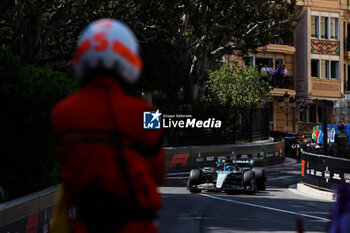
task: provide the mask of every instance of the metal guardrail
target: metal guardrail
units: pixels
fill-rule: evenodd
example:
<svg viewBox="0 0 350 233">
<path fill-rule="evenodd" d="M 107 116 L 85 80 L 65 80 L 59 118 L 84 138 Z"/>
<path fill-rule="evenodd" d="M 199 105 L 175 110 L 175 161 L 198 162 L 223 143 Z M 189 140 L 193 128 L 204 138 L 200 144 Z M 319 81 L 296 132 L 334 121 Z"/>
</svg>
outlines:
<svg viewBox="0 0 350 233">
<path fill-rule="evenodd" d="M 318 154 L 314 154 L 306 152 L 303 152 L 301 157 L 302 159 L 302 182 L 309 185 L 322 189 L 331 190 L 334 185 L 350 184 L 350 160 L 348 159 L 334 157 Z"/>
<path fill-rule="evenodd" d="M 284 160 L 284 142 L 269 142 L 262 144 L 253 143 L 240 145 L 199 146 L 173 148 L 165 148 L 168 162 L 169 172 L 174 172 L 189 171 L 190 169 L 202 166 L 214 165 L 216 159 L 220 156 L 229 156 L 237 158 L 251 158 L 256 160 L 256 164 L 261 166 L 279 163 Z M 46 189 L 2 204 L 0 204 L 0 233 L 47 233 L 49 228 L 49 224 L 52 217 L 53 207 L 58 185 Z"/>
<path fill-rule="evenodd" d="M 0 204 L 0 233 L 20 233 L 24 232 L 39 233 L 44 233 L 48 232 L 49 222 L 51 218 L 53 210 L 53 206 L 58 186 L 56 185 L 38 192 L 31 194 L 25 196 L 2 204 Z"/>
<path fill-rule="evenodd" d="M 280 142 L 272 142 L 261 144 L 252 143 L 237 145 L 227 145 L 205 146 L 178 147 L 176 148 L 166 148 L 166 152 L 169 166 L 169 172 L 180 172 L 189 171 L 194 168 L 205 166 L 215 166 L 215 162 L 220 156 L 225 157 L 229 156 L 232 158 L 250 158 L 256 160 L 256 166 L 264 166 L 283 162 L 285 157 L 284 150 L 284 141 Z"/>
</svg>

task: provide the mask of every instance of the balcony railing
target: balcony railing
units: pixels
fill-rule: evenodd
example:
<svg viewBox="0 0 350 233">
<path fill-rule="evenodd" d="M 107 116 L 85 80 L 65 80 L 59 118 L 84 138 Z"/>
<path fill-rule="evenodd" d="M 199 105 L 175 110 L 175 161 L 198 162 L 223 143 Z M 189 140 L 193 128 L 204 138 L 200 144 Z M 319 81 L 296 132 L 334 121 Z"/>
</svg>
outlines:
<svg viewBox="0 0 350 233">
<path fill-rule="evenodd" d="M 274 88 L 285 89 L 294 90 L 294 76 L 284 75 L 280 74 L 276 74 L 274 75 L 270 75 L 268 76 L 270 81 L 270 85 Z"/>
<path fill-rule="evenodd" d="M 287 37 L 283 38 L 279 37 L 280 38 L 276 38 L 270 41 L 270 44 L 284 45 L 293 46 L 293 37 L 291 36 L 292 37 Z"/>
</svg>

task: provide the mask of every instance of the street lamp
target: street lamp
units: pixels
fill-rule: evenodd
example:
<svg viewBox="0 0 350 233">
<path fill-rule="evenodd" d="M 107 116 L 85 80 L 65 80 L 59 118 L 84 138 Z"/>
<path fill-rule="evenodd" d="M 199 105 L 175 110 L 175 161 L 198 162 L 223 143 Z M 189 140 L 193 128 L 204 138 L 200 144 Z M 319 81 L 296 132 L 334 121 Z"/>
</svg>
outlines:
<svg viewBox="0 0 350 233">
<path fill-rule="evenodd" d="M 290 96 L 287 91 L 286 91 L 284 95 L 278 98 L 279 106 L 282 112 L 286 114 L 286 118 L 287 134 L 288 132 L 288 117 L 291 112 L 290 112 L 288 107 L 290 102 L 290 106 L 293 111 L 293 123 L 294 121 L 294 111 L 296 106 L 295 99 L 294 97 L 290 97 Z M 284 111 L 284 106 L 286 106 L 286 108 Z M 293 132 L 294 130 L 294 124 L 293 126 Z"/>
</svg>

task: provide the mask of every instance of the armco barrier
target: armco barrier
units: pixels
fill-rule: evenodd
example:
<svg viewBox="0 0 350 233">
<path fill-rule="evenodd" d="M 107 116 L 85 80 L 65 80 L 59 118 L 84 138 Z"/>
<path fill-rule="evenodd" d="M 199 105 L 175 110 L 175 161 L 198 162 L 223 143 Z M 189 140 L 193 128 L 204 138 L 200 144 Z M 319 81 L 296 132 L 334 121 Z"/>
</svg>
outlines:
<svg viewBox="0 0 350 233">
<path fill-rule="evenodd" d="M 215 160 L 220 156 L 224 157 L 229 156 L 237 158 L 251 158 L 256 160 L 258 165 L 268 165 L 281 162 L 284 160 L 283 142 L 274 143 L 273 142 L 261 144 L 228 145 L 212 146 L 199 146 L 176 148 L 165 148 L 168 160 L 169 172 L 188 171 L 193 168 L 215 164 Z M 15 200 L 0 204 L 0 233 L 48 233 L 49 223 L 52 216 L 54 201 L 58 186 L 59 185 L 31 194 Z"/>
<path fill-rule="evenodd" d="M 15 200 L 0 204 L 0 233 L 47 233 L 48 231 L 49 222 L 51 218 L 53 209 L 53 205 L 56 194 L 57 189 L 57 185 L 47 189 L 25 196 Z"/>
<path fill-rule="evenodd" d="M 198 146 L 171 148 L 166 148 L 166 152 L 169 166 L 169 172 L 182 172 L 189 171 L 193 168 L 208 166 L 215 166 L 215 161 L 220 157 L 226 158 L 228 155 L 232 158 L 250 158 L 256 160 L 256 166 L 264 166 L 283 162 L 285 157 L 284 152 L 284 141 L 280 142 L 272 142 L 261 144 L 255 143 L 235 145 Z"/>
<path fill-rule="evenodd" d="M 350 183 L 350 160 L 342 158 L 333 157 L 324 155 L 303 152 L 301 157 L 302 159 L 302 182 L 309 185 L 314 186 L 321 189 L 331 190 L 334 185 L 345 184 Z"/>
</svg>

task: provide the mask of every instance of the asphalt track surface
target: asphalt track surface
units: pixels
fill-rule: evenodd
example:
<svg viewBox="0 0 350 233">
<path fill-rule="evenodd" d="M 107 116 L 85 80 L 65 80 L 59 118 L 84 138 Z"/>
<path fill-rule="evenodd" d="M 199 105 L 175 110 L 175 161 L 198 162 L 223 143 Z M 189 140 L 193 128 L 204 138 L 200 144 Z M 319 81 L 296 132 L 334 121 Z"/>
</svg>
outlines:
<svg viewBox="0 0 350 233">
<path fill-rule="evenodd" d="M 191 194 L 186 188 L 186 179 L 176 178 L 169 178 L 164 186 L 160 188 L 164 203 L 164 208 L 159 212 L 160 233 L 207 233 L 250 232 L 265 233 L 269 232 L 278 233 L 284 233 L 297 232 L 297 219 L 302 219 L 303 223 L 304 232 L 326 232 L 330 221 L 333 204 L 334 202 L 317 199 L 300 194 L 296 191 L 291 190 L 290 186 L 299 182 L 301 178 L 301 167 L 300 162 L 292 165 L 270 168 L 266 168 L 267 174 L 267 187 L 266 191 L 260 191 L 254 195 L 239 192 L 229 195 L 225 193 L 213 192 L 203 192 L 199 194 Z"/>
</svg>

